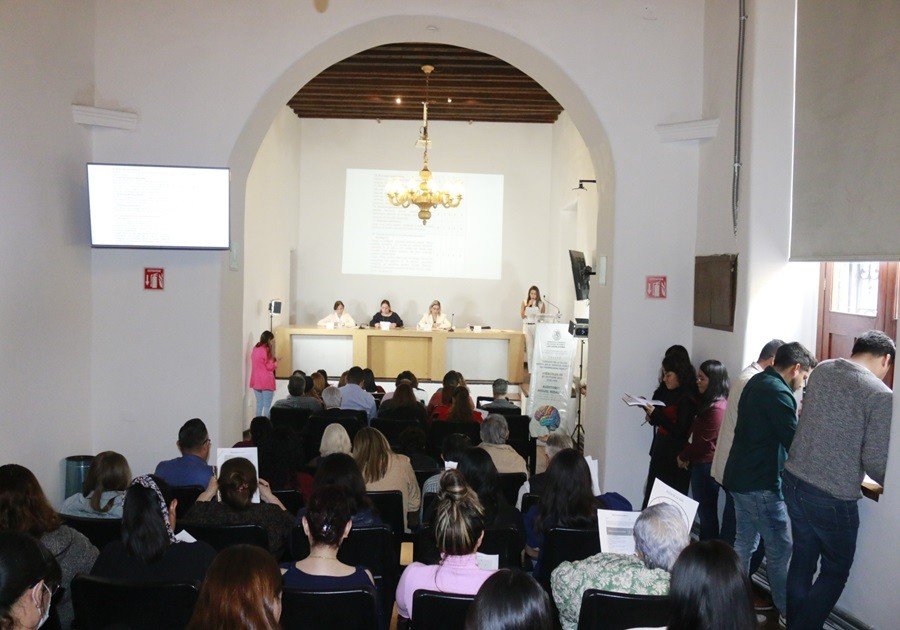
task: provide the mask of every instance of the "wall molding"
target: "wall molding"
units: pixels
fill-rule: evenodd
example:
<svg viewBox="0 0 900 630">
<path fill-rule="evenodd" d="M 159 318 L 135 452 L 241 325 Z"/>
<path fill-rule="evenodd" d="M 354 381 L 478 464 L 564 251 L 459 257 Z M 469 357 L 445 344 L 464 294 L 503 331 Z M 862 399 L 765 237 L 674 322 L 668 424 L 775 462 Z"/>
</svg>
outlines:
<svg viewBox="0 0 900 630">
<path fill-rule="evenodd" d="M 659 135 L 662 142 L 672 142 L 709 139 L 714 138 L 717 134 L 719 123 L 719 118 L 712 118 L 673 123 L 661 124 L 656 125 L 655 129 Z"/>
<path fill-rule="evenodd" d="M 135 113 L 123 111 L 98 108 L 90 106 L 78 105 L 73 104 L 72 109 L 73 119 L 75 123 L 90 126 L 112 128 L 132 131 L 136 129 L 138 122 L 138 115 Z"/>
</svg>

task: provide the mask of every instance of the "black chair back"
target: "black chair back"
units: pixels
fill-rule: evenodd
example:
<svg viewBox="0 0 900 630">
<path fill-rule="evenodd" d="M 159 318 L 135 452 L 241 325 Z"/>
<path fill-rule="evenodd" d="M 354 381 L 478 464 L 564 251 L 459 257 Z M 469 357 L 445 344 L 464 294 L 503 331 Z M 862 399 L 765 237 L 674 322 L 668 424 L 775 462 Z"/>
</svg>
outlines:
<svg viewBox="0 0 900 630">
<path fill-rule="evenodd" d="M 423 488 L 426 481 L 433 476 L 439 473 L 443 469 L 437 468 L 438 469 L 426 470 L 414 470 L 414 471 L 420 491 Z"/>
<path fill-rule="evenodd" d="M 253 524 L 231 525 L 204 525 L 185 523 L 183 528 L 196 539 L 206 542 L 217 551 L 239 544 L 248 544 L 258 546 L 268 550 L 269 546 L 268 535 L 266 531 L 261 525 Z"/>
<path fill-rule="evenodd" d="M 200 486 L 182 486 L 180 487 L 172 487 L 171 490 L 174 498 L 178 501 L 176 507 L 176 519 L 179 520 L 184 518 L 184 517 L 196 501 L 197 497 L 206 489 Z"/>
<path fill-rule="evenodd" d="M 524 539 L 513 526 L 503 528 L 485 528 L 482 543 L 478 551 L 485 554 L 498 556 L 498 564 L 500 568 L 521 568 L 521 555 L 524 548 Z M 418 531 L 414 544 L 414 561 L 432 565 L 437 564 L 440 560 L 440 553 L 437 548 L 433 529 L 429 526 Z"/>
<path fill-rule="evenodd" d="M 483 409 L 483 405 L 491 403 L 494 400 L 492 396 L 476 396 L 476 407 L 479 409 Z"/>
<path fill-rule="evenodd" d="M 396 537 L 402 537 L 405 531 L 404 522 L 404 513 L 405 507 L 402 494 L 399 490 L 392 490 L 390 491 L 371 491 L 366 493 L 382 521 L 390 527 Z"/>
<path fill-rule="evenodd" d="M 465 627 L 465 619 L 469 608 L 474 600 L 474 595 L 467 595 L 425 590 L 414 591 L 413 598 L 412 616 L 409 626 L 410 630 L 459 630 Z"/>
<path fill-rule="evenodd" d="M 322 591 L 302 591 L 286 588 L 282 595 L 282 605 L 281 626 L 286 629 L 323 630 L 369 630 L 379 628 L 375 587 L 359 587 L 350 589 Z"/>
<path fill-rule="evenodd" d="M 286 407 L 278 407 L 272 406 L 270 413 L 270 418 L 274 428 L 278 428 L 283 427 L 296 432 L 302 432 L 310 417 L 311 413 L 309 409 Z"/>
<path fill-rule="evenodd" d="M 591 528 L 579 528 L 553 527 L 544 533 L 544 541 L 542 546 L 538 574 L 534 576 L 549 594 L 550 592 L 550 576 L 553 570 L 563 562 L 581 560 L 601 552 L 598 528 L 595 526 Z"/>
<path fill-rule="evenodd" d="M 526 473 L 502 473 L 498 475 L 499 479 L 501 493 L 504 497 L 509 505 L 515 506 L 518 496 L 518 492 L 527 479 Z"/>
<path fill-rule="evenodd" d="M 395 446 L 399 445 L 399 437 L 404 430 L 413 427 L 422 427 L 417 421 L 401 420 L 396 420 L 381 418 L 375 418 L 372 423 L 372 427 L 379 430 L 385 437 L 391 446 Z"/>
<path fill-rule="evenodd" d="M 526 415 L 521 415 L 521 410 L 511 410 L 515 413 L 504 413 L 509 429 L 509 435 L 507 442 L 526 462 L 530 462 L 533 456 L 532 440 L 529 430 L 530 418 Z"/>
<path fill-rule="evenodd" d="M 481 443 L 480 433 L 480 425 L 476 422 L 449 422 L 434 420 L 427 429 L 427 443 L 429 451 L 436 457 L 440 456 L 443 441 L 446 436 L 455 433 L 460 433 L 469 437 L 473 447 Z"/>
<path fill-rule="evenodd" d="M 290 514 L 296 516 L 298 512 L 304 505 L 304 501 L 302 493 L 296 490 L 272 490 L 274 496 L 278 498 Z"/>
<path fill-rule="evenodd" d="M 432 515 L 433 506 L 437 498 L 437 494 L 432 492 L 422 494 L 422 518 L 421 525 L 423 528 L 431 525 L 433 514 Z"/>
<path fill-rule="evenodd" d="M 524 493 L 521 508 L 521 512 L 524 516 L 532 506 L 539 504 L 540 500 L 540 495 L 533 493 Z"/>
<path fill-rule="evenodd" d="M 64 524 L 85 535 L 98 550 L 102 550 L 105 545 L 121 538 L 121 519 L 88 518 L 59 514 Z"/>
<path fill-rule="evenodd" d="M 637 627 L 664 627 L 668 624 L 671 608 L 669 598 L 665 596 L 636 595 L 589 589 L 583 593 L 578 626 L 578 630 L 624 630 Z"/>
<path fill-rule="evenodd" d="M 92 630 L 106 628 L 110 626 L 125 627 L 134 630 L 165 628 L 184 628 L 189 621 L 199 593 L 197 585 L 183 583 L 127 584 L 111 580 L 83 575 L 76 575 L 71 584 L 76 626 L 81 630 Z"/>
</svg>

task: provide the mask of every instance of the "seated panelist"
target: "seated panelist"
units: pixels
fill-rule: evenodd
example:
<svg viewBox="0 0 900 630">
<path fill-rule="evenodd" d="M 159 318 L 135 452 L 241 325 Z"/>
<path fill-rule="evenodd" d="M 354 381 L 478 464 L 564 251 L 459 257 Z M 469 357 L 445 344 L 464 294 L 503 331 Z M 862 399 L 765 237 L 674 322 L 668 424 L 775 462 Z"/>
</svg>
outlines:
<svg viewBox="0 0 900 630">
<path fill-rule="evenodd" d="M 351 316 L 345 312 L 345 307 L 343 302 L 339 300 L 334 303 L 333 309 L 333 313 L 318 321 L 317 325 L 323 327 L 333 323 L 336 328 L 352 328 L 357 325 Z"/>
<path fill-rule="evenodd" d="M 389 323 L 391 328 L 403 328 L 403 321 L 396 313 L 391 310 L 391 306 L 389 301 L 385 299 L 381 303 L 380 311 L 374 315 L 370 322 L 370 327 L 378 327 L 383 322 Z"/>
<path fill-rule="evenodd" d="M 418 324 L 419 330 L 449 330 L 451 327 L 451 321 L 442 313 L 441 304 L 437 299 L 430 304 L 429 311 L 424 314 Z"/>
</svg>

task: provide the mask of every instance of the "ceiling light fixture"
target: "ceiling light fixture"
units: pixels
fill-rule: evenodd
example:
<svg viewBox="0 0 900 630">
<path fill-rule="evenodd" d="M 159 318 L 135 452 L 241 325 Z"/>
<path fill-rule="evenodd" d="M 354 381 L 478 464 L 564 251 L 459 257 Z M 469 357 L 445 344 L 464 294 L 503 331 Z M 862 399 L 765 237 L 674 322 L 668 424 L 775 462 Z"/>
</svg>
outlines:
<svg viewBox="0 0 900 630">
<path fill-rule="evenodd" d="M 392 205 L 405 208 L 415 204 L 419 209 L 418 217 L 425 225 L 432 215 L 431 210 L 440 205 L 447 208 L 459 207 L 463 194 L 461 183 L 454 181 L 444 185 L 438 181 L 431 183 L 432 173 L 429 168 L 428 151 L 431 143 L 428 133 L 428 110 L 429 78 L 435 67 L 425 64 L 421 69 L 426 75 L 426 92 L 423 104 L 423 119 L 419 138 L 415 145 L 423 149 L 423 166 L 416 177 L 405 180 L 401 178 L 395 178 L 388 182 L 385 188 L 386 197 Z"/>
</svg>

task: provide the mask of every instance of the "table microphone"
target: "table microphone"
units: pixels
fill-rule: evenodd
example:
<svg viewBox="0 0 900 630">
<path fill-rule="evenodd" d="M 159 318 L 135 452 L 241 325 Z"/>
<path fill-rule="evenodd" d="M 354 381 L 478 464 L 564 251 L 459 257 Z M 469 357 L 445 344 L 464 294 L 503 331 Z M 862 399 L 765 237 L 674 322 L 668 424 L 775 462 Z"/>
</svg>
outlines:
<svg viewBox="0 0 900 630">
<path fill-rule="evenodd" d="M 449 330 L 451 332 L 455 330 L 453 322 L 454 321 L 455 313 L 451 313 L 451 326 Z"/>
<path fill-rule="evenodd" d="M 542 296 L 544 300 L 554 308 L 557 310 L 557 317 L 558 319 L 561 315 L 561 310 L 558 306 L 553 303 L 548 299 L 546 294 L 543 294 Z"/>
</svg>

